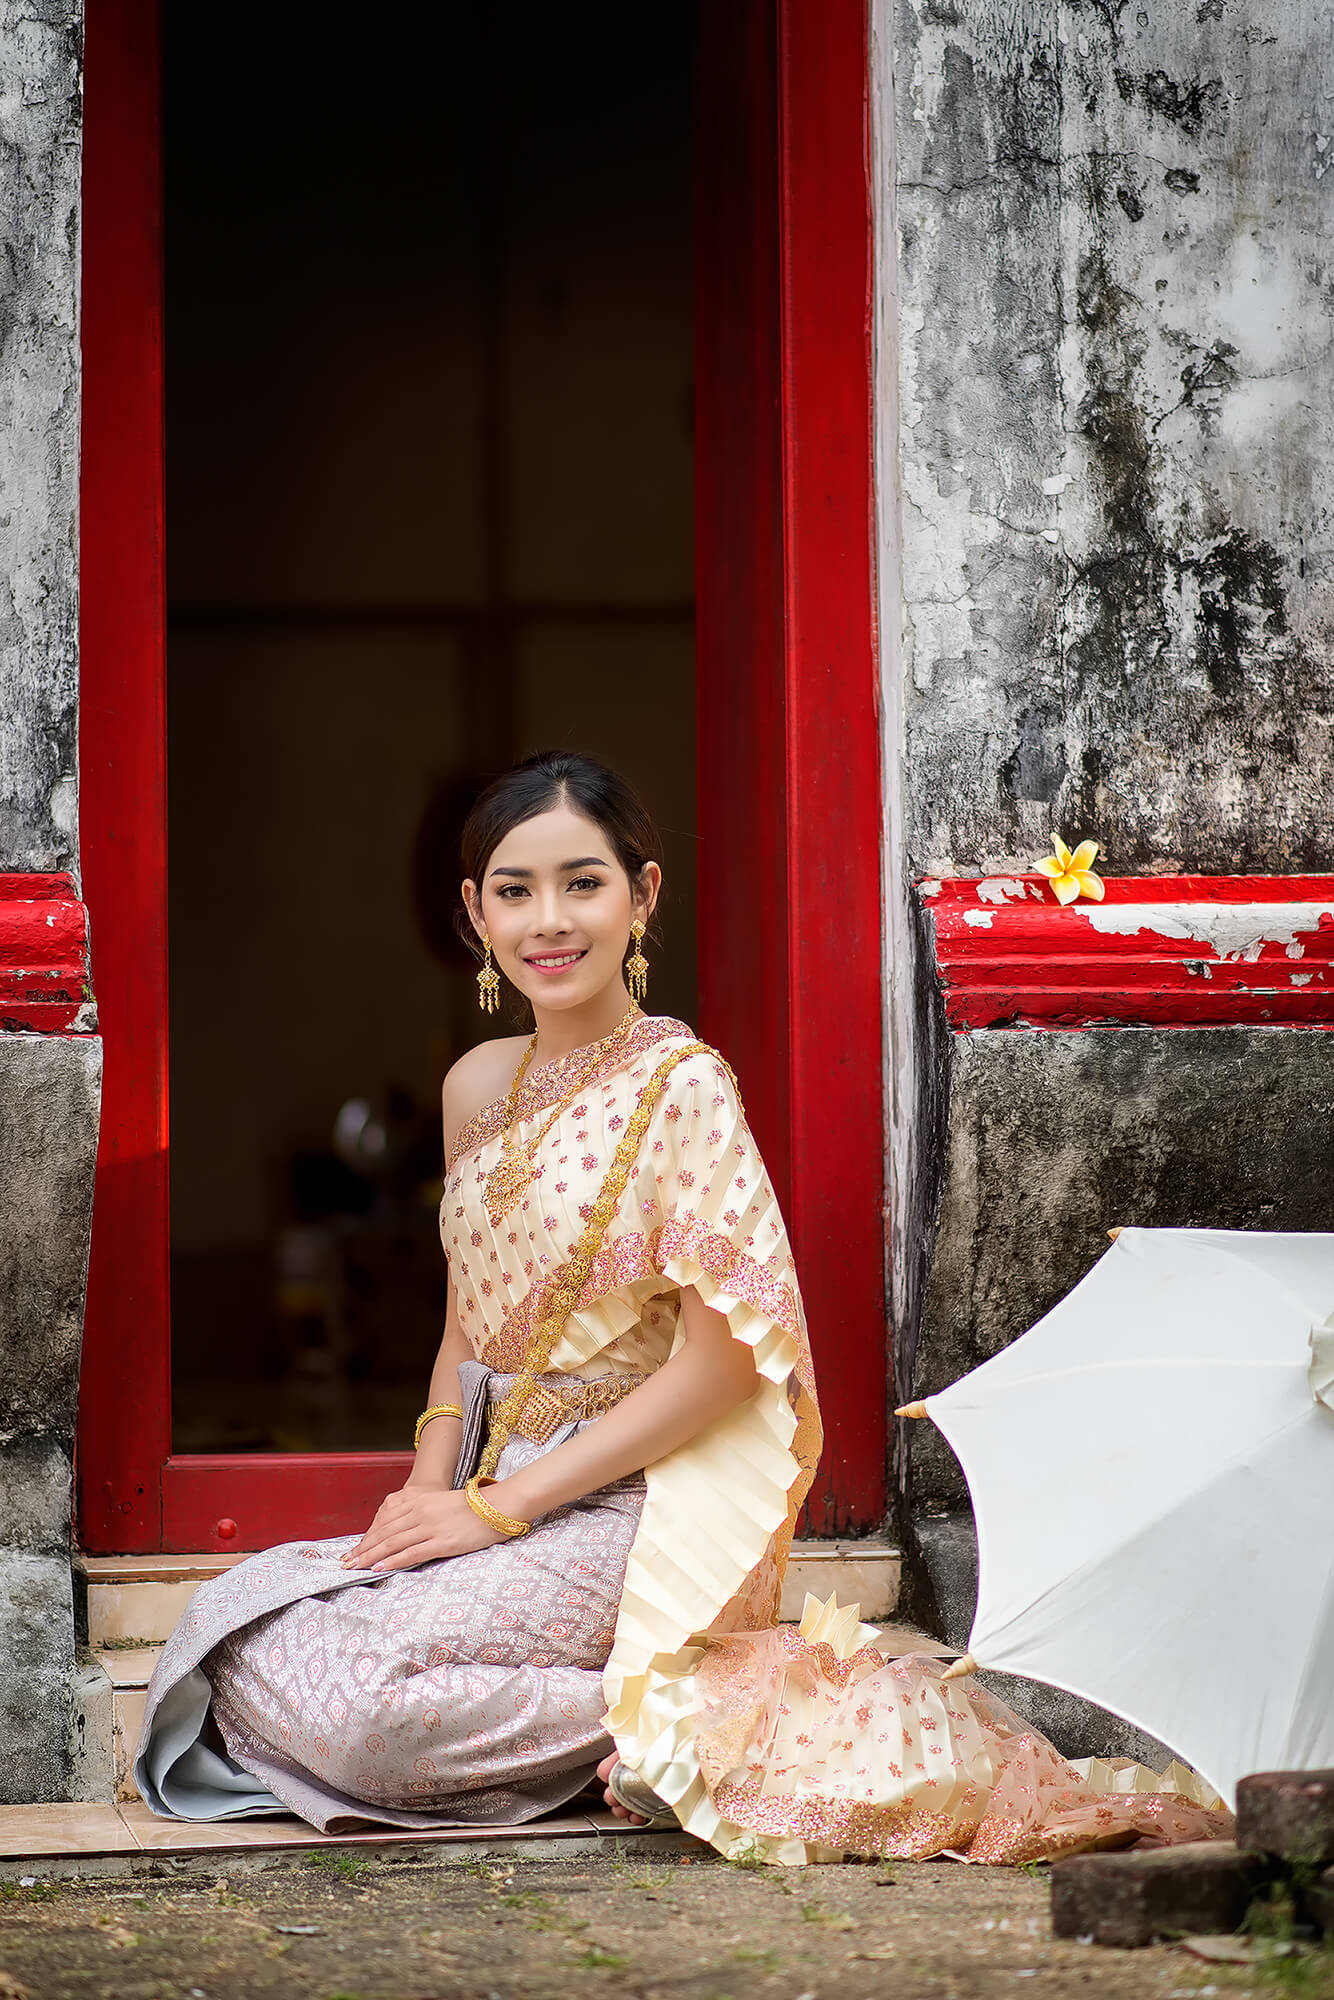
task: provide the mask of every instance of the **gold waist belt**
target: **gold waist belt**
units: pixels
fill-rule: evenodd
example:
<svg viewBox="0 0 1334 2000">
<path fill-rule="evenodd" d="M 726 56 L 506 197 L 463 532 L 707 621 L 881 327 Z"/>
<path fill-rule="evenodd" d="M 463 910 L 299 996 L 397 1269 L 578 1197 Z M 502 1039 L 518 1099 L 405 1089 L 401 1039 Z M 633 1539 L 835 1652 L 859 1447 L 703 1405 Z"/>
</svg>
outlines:
<svg viewBox="0 0 1334 2000">
<path fill-rule="evenodd" d="M 510 1426 L 510 1434 L 543 1444 L 563 1425 L 595 1418 L 613 1407 L 640 1386 L 645 1377 L 641 1375 L 604 1377 L 593 1381 L 572 1381 L 567 1387 L 540 1383 L 535 1385 L 522 1409 Z"/>
</svg>

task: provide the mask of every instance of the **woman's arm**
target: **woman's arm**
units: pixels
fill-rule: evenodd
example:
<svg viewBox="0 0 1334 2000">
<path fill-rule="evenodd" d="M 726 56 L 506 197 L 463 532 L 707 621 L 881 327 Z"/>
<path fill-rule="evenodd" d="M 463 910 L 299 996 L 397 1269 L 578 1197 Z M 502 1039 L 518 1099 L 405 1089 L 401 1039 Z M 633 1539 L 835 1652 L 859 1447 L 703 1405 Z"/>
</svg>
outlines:
<svg viewBox="0 0 1334 2000">
<path fill-rule="evenodd" d="M 737 1407 L 755 1393 L 759 1381 L 751 1349 L 733 1338 L 725 1316 L 707 1307 L 691 1287 L 681 1292 L 684 1345 L 636 1390 L 576 1436 L 486 1491 L 488 1501 L 506 1515 L 529 1521 L 656 1462 Z"/>
<path fill-rule="evenodd" d="M 688 1288 L 682 1291 L 683 1346 L 637 1389 L 586 1429 L 533 1463 L 486 1489 L 488 1502 L 512 1518 L 529 1521 L 657 1461 L 729 1413 L 756 1392 L 758 1377 L 751 1350 L 733 1338 L 726 1320 Z M 487 1546 L 504 1539 L 475 1517 L 463 1494 L 410 1486 L 388 1498 L 359 1547 L 343 1560 L 348 1566 L 395 1570 Z"/>
</svg>

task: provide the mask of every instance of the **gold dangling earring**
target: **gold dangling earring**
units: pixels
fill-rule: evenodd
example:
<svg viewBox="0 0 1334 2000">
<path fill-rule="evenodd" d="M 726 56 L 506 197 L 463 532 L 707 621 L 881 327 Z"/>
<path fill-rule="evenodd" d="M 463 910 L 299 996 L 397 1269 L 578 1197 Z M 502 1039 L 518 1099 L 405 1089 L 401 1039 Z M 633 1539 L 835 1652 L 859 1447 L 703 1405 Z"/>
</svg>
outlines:
<svg viewBox="0 0 1334 2000">
<path fill-rule="evenodd" d="M 493 1014 L 498 1008 L 500 984 L 500 977 L 492 962 L 492 948 L 488 932 L 484 937 L 485 956 L 483 965 L 477 975 L 479 1007 L 486 1013 Z"/>
<path fill-rule="evenodd" d="M 642 1003 L 645 996 L 649 964 L 641 949 L 646 926 L 637 918 L 631 925 L 631 936 L 635 946 L 634 953 L 625 964 L 631 1000 L 636 1004 Z"/>
</svg>

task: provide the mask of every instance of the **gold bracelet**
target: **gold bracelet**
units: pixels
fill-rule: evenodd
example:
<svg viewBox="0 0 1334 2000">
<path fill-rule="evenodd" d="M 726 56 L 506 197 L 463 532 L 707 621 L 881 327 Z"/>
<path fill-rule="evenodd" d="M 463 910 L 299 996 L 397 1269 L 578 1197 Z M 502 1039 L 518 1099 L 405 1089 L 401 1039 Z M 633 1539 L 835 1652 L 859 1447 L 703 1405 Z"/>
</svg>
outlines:
<svg viewBox="0 0 1334 2000">
<path fill-rule="evenodd" d="M 507 1516 L 489 1504 L 480 1491 L 481 1485 L 495 1485 L 494 1479 L 476 1475 L 467 1482 L 464 1494 L 469 1505 L 478 1517 L 498 1532 L 508 1538 L 515 1538 L 531 1531 L 532 1523 Z"/>
<path fill-rule="evenodd" d="M 463 1412 L 459 1404 L 441 1404 L 432 1406 L 423 1412 L 417 1421 L 414 1439 L 414 1451 L 419 1448 L 423 1430 L 435 1418 L 441 1416 L 453 1416 L 461 1421 Z"/>
</svg>

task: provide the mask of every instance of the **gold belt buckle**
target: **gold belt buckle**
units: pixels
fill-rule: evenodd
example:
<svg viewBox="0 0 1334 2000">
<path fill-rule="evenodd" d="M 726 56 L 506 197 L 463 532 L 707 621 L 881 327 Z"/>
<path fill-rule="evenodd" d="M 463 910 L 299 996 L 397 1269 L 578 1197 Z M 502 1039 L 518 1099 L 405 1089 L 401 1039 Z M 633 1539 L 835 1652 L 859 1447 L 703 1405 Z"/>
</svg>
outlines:
<svg viewBox="0 0 1334 2000">
<path fill-rule="evenodd" d="M 547 1442 L 561 1424 L 569 1421 L 578 1413 L 567 1408 L 561 1397 L 548 1387 L 539 1384 L 531 1392 L 513 1428 L 531 1441 L 541 1444 Z"/>
</svg>

